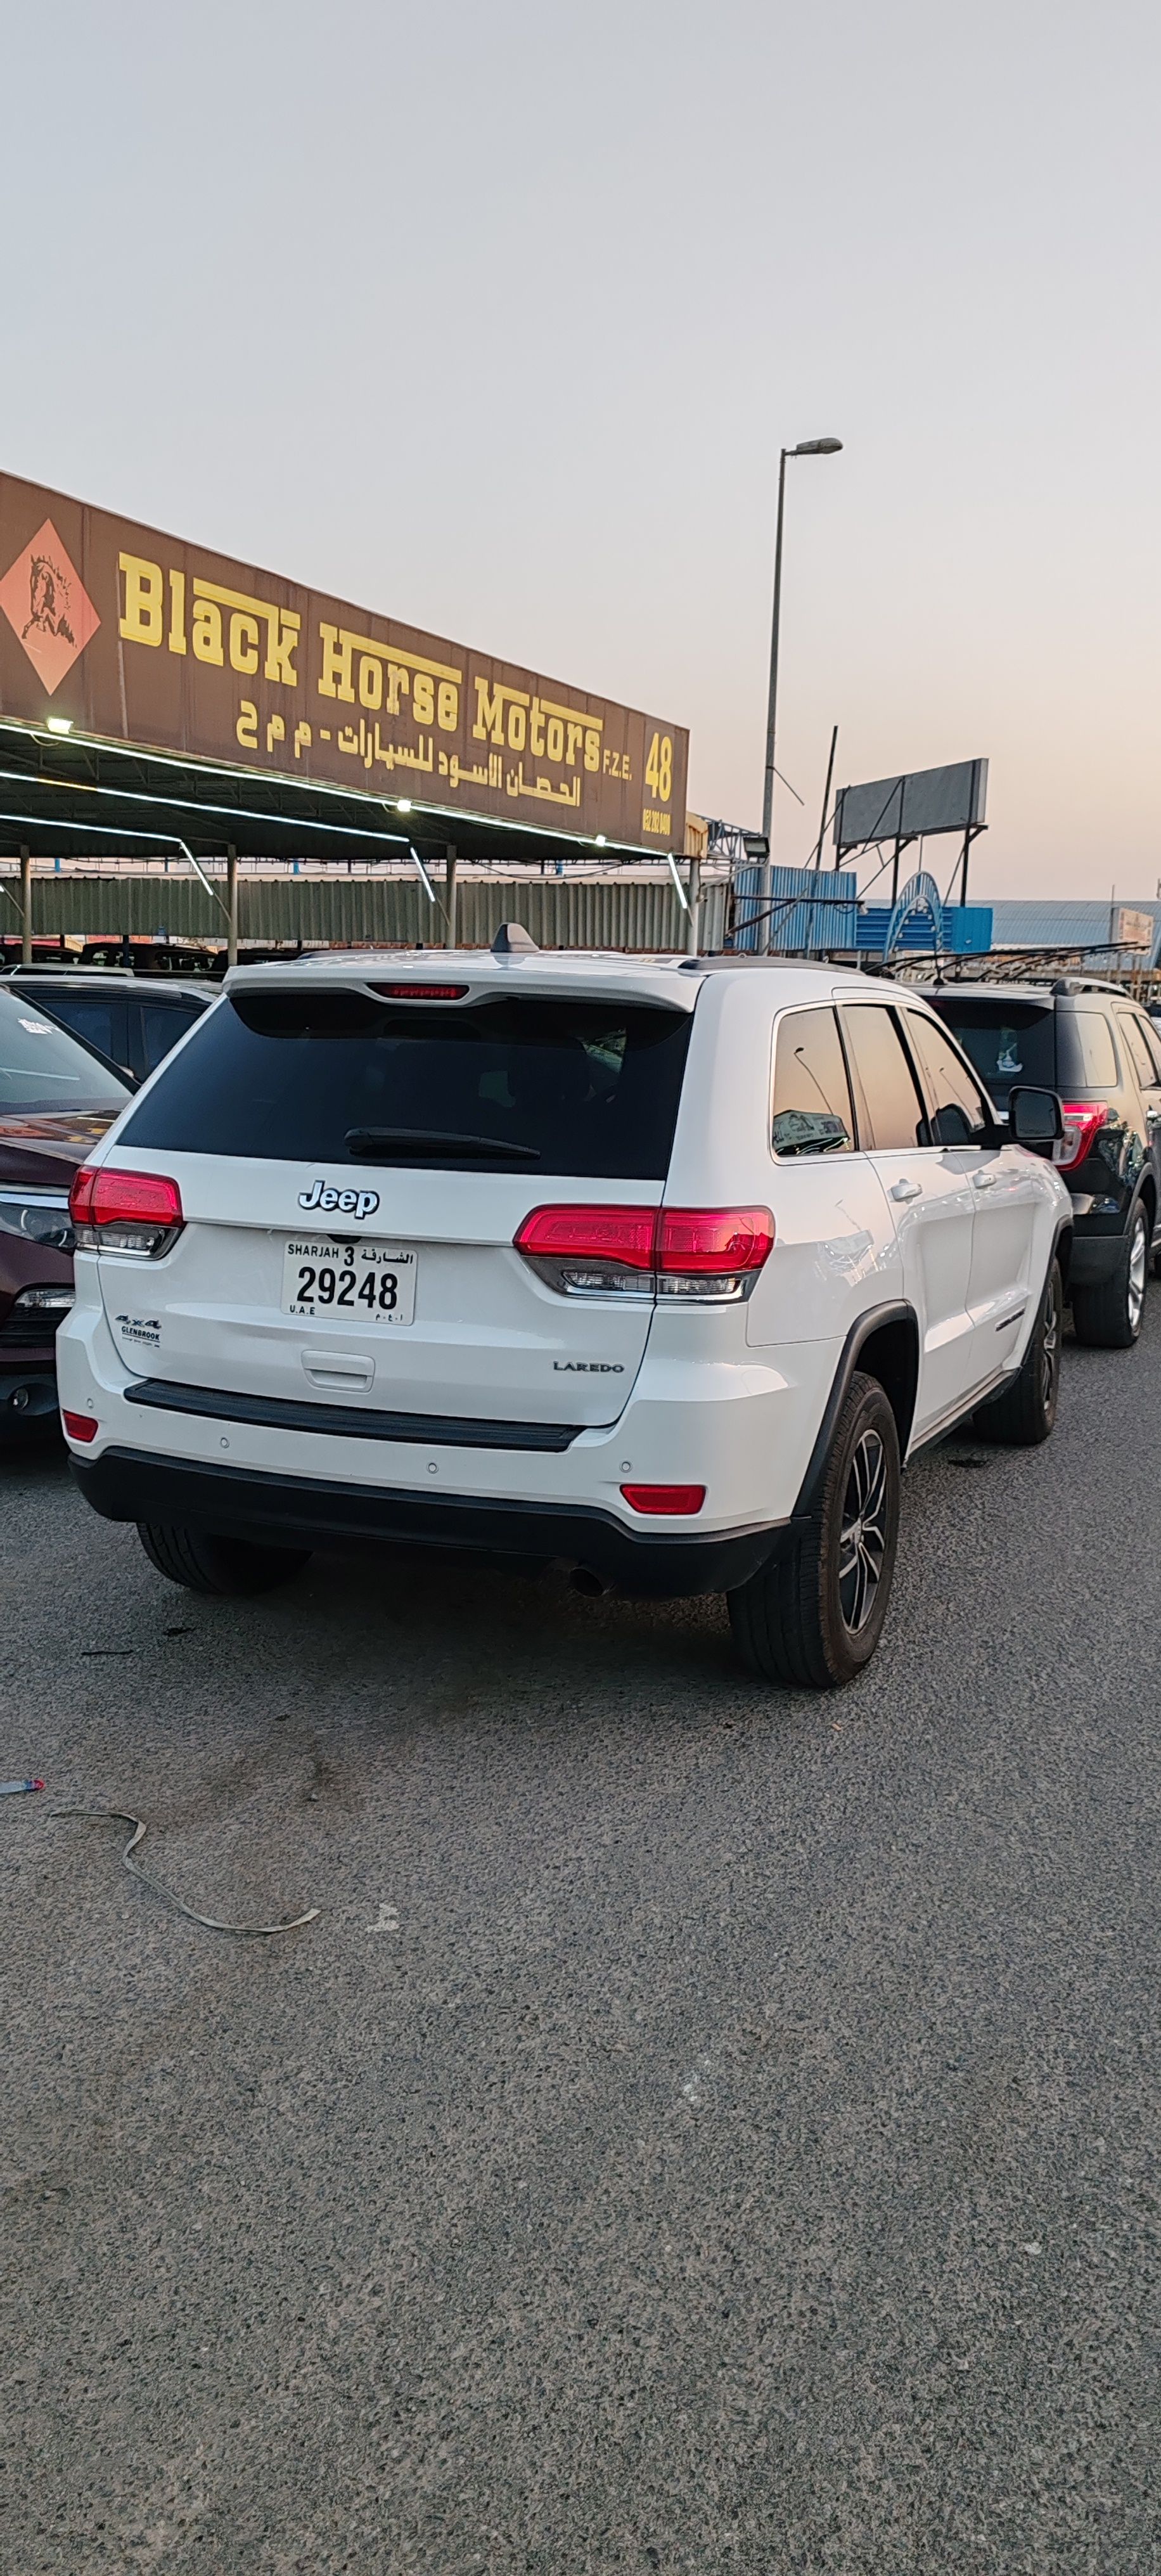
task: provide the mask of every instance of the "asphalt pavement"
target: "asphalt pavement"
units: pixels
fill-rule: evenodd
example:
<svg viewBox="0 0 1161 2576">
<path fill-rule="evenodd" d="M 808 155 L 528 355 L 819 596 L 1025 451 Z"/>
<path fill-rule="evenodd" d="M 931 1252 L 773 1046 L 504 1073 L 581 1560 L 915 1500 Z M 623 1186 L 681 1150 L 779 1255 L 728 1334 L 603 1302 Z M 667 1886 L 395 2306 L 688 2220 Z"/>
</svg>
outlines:
<svg viewBox="0 0 1161 2576">
<path fill-rule="evenodd" d="M 1157 2576 L 1160 2535 L 1149 2461 L 1156 2406 L 1157 1769 L 1161 1288 L 1153 1288 L 1142 1347 L 1130 1356 L 1066 1349 L 1060 1425 L 1048 1449 L 1021 1455 L 960 1439 L 908 1473 L 901 1567 L 884 1647 L 862 1683 L 836 1698 L 763 1692 L 735 1667 L 719 1606 L 618 1604 L 432 1557 L 318 1558 L 295 1587 L 252 1604 L 213 1604 L 165 1585 L 128 1531 L 95 1519 L 55 1453 L 0 1463 L 3 1619 L 0 1775 L 44 1774 L 45 1796 L 0 1800 L 3 1989 L 0 2562 L 6 2576 L 648 2576 L 967 2576 Z M 128 1827 L 53 1817 L 65 1805 L 124 1808 L 149 1823 L 140 1858 L 202 1912 L 258 1923 L 321 1908 L 305 1930 L 237 1940 L 190 1923 L 120 1868 Z"/>
</svg>

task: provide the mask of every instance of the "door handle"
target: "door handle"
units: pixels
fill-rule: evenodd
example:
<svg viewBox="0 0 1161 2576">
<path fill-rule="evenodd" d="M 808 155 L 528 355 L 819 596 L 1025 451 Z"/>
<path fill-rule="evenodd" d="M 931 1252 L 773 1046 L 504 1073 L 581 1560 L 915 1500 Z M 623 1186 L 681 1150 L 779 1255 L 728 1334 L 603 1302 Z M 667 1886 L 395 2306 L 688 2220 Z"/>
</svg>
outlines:
<svg viewBox="0 0 1161 2576">
<path fill-rule="evenodd" d="M 892 1199 L 898 1202 L 906 1202 L 914 1199 L 922 1194 L 922 1184 L 914 1180 L 901 1179 L 892 1186 L 889 1193 Z"/>
<path fill-rule="evenodd" d="M 996 1184 L 996 1174 L 988 1171 L 979 1171 L 973 1177 L 973 1184 L 976 1189 L 981 1191 L 993 1188 Z"/>
</svg>

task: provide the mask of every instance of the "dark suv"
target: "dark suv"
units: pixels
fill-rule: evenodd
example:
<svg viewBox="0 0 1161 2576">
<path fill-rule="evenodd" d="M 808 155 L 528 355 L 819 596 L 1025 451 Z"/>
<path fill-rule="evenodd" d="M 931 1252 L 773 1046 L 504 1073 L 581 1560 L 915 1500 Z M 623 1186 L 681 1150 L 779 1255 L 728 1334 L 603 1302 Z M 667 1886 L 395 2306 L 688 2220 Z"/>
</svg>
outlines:
<svg viewBox="0 0 1161 2576">
<path fill-rule="evenodd" d="M 39 1008 L 29 978 L 15 991 L 11 983 L 0 983 L 0 1439 L 57 1421 L 54 1334 L 73 1300 L 69 1193 L 76 1170 L 132 1095 L 108 1067 Z"/>
<path fill-rule="evenodd" d="M 1075 1222 L 1070 1272 L 1070 1293 L 1076 1337 L 1084 1343 L 1125 1348 L 1138 1339 L 1150 1262 L 1161 1276 L 1161 1032 L 1122 989 L 1072 976 L 1041 985 L 952 983 L 922 989 L 974 1063 L 1002 1115 L 1014 1083 L 1043 1085 L 1060 1093 L 1066 1131 L 1053 1156 L 1072 1196 Z"/>
<path fill-rule="evenodd" d="M 217 998 L 219 986 L 204 988 L 155 975 L 136 975 L 129 971 L 35 966 L 16 969 L 4 979 L 6 987 L 33 993 L 39 1006 L 86 1043 L 141 1082 L 154 1070 L 198 1016 Z"/>
</svg>

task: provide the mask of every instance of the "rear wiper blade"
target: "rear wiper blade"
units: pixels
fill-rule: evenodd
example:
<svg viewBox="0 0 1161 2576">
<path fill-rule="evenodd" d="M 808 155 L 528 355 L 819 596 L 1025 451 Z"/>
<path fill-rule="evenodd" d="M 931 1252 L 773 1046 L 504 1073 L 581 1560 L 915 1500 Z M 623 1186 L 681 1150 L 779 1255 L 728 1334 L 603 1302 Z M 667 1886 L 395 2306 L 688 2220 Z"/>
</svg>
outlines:
<svg viewBox="0 0 1161 2576">
<path fill-rule="evenodd" d="M 375 1127 L 350 1129 L 346 1134 L 344 1146 L 353 1159 L 370 1161 L 393 1158 L 397 1155 L 418 1155 L 436 1152 L 454 1159 L 479 1156 L 525 1161 L 541 1160 L 539 1151 L 526 1145 L 486 1135 L 417 1129 Z"/>
</svg>

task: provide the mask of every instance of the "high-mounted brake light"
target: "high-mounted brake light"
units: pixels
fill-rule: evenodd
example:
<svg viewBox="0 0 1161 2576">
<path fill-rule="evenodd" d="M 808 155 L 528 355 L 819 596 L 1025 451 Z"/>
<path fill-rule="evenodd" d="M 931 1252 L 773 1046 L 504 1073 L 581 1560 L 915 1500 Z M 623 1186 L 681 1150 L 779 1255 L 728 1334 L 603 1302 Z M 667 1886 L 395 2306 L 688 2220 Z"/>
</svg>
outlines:
<svg viewBox="0 0 1161 2576">
<path fill-rule="evenodd" d="M 377 984 L 369 988 L 384 998 L 422 1001 L 457 1001 L 466 997 L 470 988 L 462 984 L 419 984 L 407 982 L 392 984 Z"/>
<path fill-rule="evenodd" d="M 1093 1146 L 1098 1132 L 1111 1116 L 1109 1105 L 1103 1101 L 1071 1104 L 1062 1104 L 1063 1134 L 1053 1148 L 1053 1159 L 1059 1169 L 1065 1171 L 1077 1168 L 1087 1157 Z"/>
<path fill-rule="evenodd" d="M 78 1249 L 121 1252 L 140 1257 L 158 1257 L 170 1248 L 184 1222 L 178 1183 L 168 1177 L 104 1168 L 82 1167 L 75 1176 L 69 1201 Z"/>
<path fill-rule="evenodd" d="M 688 1209 L 614 1205 L 564 1205 L 535 1208 L 523 1222 L 514 1237 L 515 1247 L 550 1285 L 565 1294 L 632 1294 L 733 1300 L 746 1294 L 770 1253 L 776 1236 L 773 1216 L 767 1208 Z"/>
</svg>

